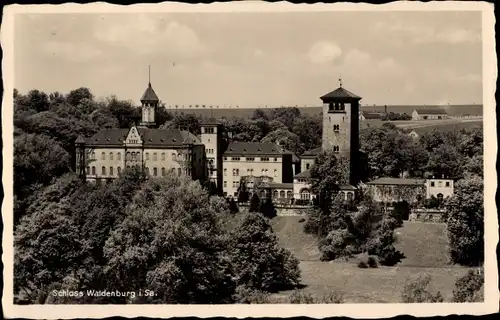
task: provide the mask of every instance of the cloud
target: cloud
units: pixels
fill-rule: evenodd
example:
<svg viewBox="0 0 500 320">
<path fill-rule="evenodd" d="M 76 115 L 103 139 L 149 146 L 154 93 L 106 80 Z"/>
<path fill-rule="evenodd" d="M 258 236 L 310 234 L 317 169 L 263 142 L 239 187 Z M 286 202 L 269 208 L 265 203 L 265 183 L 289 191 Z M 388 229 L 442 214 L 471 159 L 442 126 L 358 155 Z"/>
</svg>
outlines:
<svg viewBox="0 0 500 320">
<path fill-rule="evenodd" d="M 61 41 L 46 41 L 41 46 L 41 51 L 47 55 L 75 62 L 85 62 L 99 58 L 103 56 L 103 52 L 97 48 L 84 43 Z"/>
<path fill-rule="evenodd" d="M 374 26 L 375 30 L 386 33 L 389 36 L 398 37 L 402 43 L 407 42 L 420 43 L 441 43 L 452 44 L 473 43 L 481 41 L 481 30 L 471 30 L 463 28 L 460 26 L 452 27 L 448 26 L 443 29 L 435 28 L 429 25 L 407 23 L 400 21 L 379 21 Z"/>
<path fill-rule="evenodd" d="M 332 42 L 324 41 L 318 41 L 311 47 L 309 51 L 308 56 L 311 62 L 321 64 L 331 62 L 337 60 L 341 56 L 342 52 L 341 48 Z"/>
<path fill-rule="evenodd" d="M 143 15 L 139 15 L 124 23 L 111 22 L 96 29 L 95 35 L 98 40 L 112 45 L 119 46 L 140 54 L 148 54 L 167 53 L 172 56 L 185 57 L 191 57 L 208 52 L 208 49 L 202 42 L 194 30 L 174 20 L 168 21 L 163 18 L 153 18 Z"/>
</svg>

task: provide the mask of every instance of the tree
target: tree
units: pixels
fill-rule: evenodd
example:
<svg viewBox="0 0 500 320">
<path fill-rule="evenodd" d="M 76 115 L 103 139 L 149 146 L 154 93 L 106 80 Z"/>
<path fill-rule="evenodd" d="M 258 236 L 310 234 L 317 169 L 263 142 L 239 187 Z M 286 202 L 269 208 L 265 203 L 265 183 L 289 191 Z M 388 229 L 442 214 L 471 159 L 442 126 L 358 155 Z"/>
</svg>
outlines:
<svg viewBox="0 0 500 320">
<path fill-rule="evenodd" d="M 277 238 L 272 229 L 267 219 L 259 213 L 253 214 L 247 214 L 243 220 L 234 230 L 230 235 L 232 252 L 231 250 L 231 255 L 238 285 L 254 289 L 266 291 L 273 291 L 293 287 L 299 284 L 300 280 L 300 270 L 298 267 L 298 260 L 287 250 L 280 247 Z"/>
<path fill-rule="evenodd" d="M 260 208 L 260 212 L 267 218 L 271 219 L 275 217 L 277 214 L 275 207 L 272 200 L 273 199 L 267 198 L 261 206 Z"/>
<path fill-rule="evenodd" d="M 460 179 L 463 175 L 463 170 L 462 168 L 464 160 L 455 147 L 450 145 L 444 144 L 434 149 L 429 155 L 428 163 L 426 167 L 426 171 L 431 175 L 439 178 L 443 176 L 447 178 L 456 179 Z"/>
<path fill-rule="evenodd" d="M 111 234 L 104 248 L 105 256 L 108 262 L 104 272 L 115 288 L 129 291 L 147 288 L 157 293 L 157 297 L 150 297 L 151 302 L 172 303 L 223 303 L 231 301 L 235 286 L 230 259 L 225 253 L 227 240 L 218 222 L 218 216 L 228 214 L 223 199 L 209 196 L 199 183 L 186 178 L 170 175 L 163 179 L 152 179 L 145 182 L 135 195 L 123 221 Z"/>
<path fill-rule="evenodd" d="M 469 302 L 480 302 L 484 301 L 484 275 L 481 271 L 469 270 L 467 274 L 457 280 L 455 284 L 455 288 L 453 291 L 453 297 L 452 301 L 460 303 Z"/>
<path fill-rule="evenodd" d="M 483 180 L 478 176 L 471 176 L 458 181 L 455 185 L 455 192 L 445 205 L 448 213 L 447 226 L 447 232 L 449 241 L 450 255 L 452 262 L 468 266 L 474 266 L 483 264 L 484 254 L 484 197 Z"/>
<path fill-rule="evenodd" d="M 402 295 L 402 303 L 436 303 L 443 302 L 444 300 L 440 292 L 432 293 L 429 289 L 429 285 L 431 281 L 431 276 L 418 276 L 414 278 L 407 280 L 401 295 Z"/>
<path fill-rule="evenodd" d="M 260 212 L 261 201 L 257 193 L 254 193 L 252 196 L 250 203 L 249 212 Z"/>
<path fill-rule="evenodd" d="M 310 172 L 312 180 L 311 187 L 312 185 L 312 192 L 318 195 L 324 194 L 326 191 L 331 195 L 339 189 L 339 185 L 347 184 L 349 179 L 349 163 L 348 159 L 331 151 L 326 151 L 318 155 L 315 163 L 312 167 Z"/>
<path fill-rule="evenodd" d="M 70 91 L 66 97 L 66 101 L 71 105 L 75 107 L 79 106 L 82 102 L 82 101 L 86 99 L 92 101 L 94 98 L 93 94 L 91 93 L 90 89 L 83 87 Z"/>
<path fill-rule="evenodd" d="M 301 144 L 300 139 L 297 135 L 291 132 L 286 129 L 278 129 L 266 135 L 260 142 L 267 143 L 274 143 L 281 146 L 287 150 L 292 152 L 301 154 L 304 150 L 304 148 Z"/>
<path fill-rule="evenodd" d="M 244 203 L 248 202 L 249 198 L 249 194 L 247 186 L 247 182 L 245 177 L 243 177 L 240 179 L 240 183 L 238 189 L 238 202 L 240 203 Z"/>
<path fill-rule="evenodd" d="M 49 100 L 47 94 L 38 90 L 32 90 L 28 93 L 27 98 L 27 103 L 37 112 L 41 112 L 46 111 L 48 110 L 50 105 Z"/>
<path fill-rule="evenodd" d="M 231 198 L 226 200 L 228 204 L 229 210 L 232 214 L 238 213 L 239 211 L 238 205 L 234 199 L 235 198 Z"/>
</svg>

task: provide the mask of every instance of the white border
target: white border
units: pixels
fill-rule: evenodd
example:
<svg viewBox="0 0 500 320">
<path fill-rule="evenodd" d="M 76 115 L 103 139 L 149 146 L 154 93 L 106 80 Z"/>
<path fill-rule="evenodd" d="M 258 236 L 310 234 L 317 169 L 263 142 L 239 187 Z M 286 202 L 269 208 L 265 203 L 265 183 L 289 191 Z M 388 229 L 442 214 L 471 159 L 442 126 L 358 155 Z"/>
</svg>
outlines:
<svg viewBox="0 0 500 320">
<path fill-rule="evenodd" d="M 316 318 L 336 316 L 346 316 L 354 318 L 369 318 L 390 317 L 402 314 L 417 316 L 438 316 L 452 314 L 462 314 L 479 315 L 498 312 L 499 299 L 496 257 L 496 245 L 498 241 L 498 225 L 495 202 L 496 182 L 496 173 L 495 164 L 497 152 L 495 110 L 496 106 L 494 94 L 496 86 L 497 68 L 495 48 L 493 4 L 481 2 L 434 2 L 426 3 L 401 1 L 383 5 L 341 3 L 333 4 L 291 4 L 286 2 L 270 3 L 250 1 L 227 3 L 199 4 L 170 3 L 123 6 L 107 4 L 102 2 L 92 4 L 36 5 L 13 5 L 5 7 L 1 29 L 1 42 L 4 52 L 4 58 L 2 62 L 5 93 L 3 99 L 2 119 L 4 148 L 3 153 L 4 168 L 3 181 L 5 200 L 2 205 L 4 224 L 3 244 L 4 282 L 4 293 L 2 301 L 6 318 L 17 317 L 40 319 L 85 317 L 94 318 L 113 316 L 183 317 L 187 316 L 206 317 L 224 316 L 241 318 L 248 317 L 282 317 L 305 316 Z M 13 163 L 13 96 L 14 72 L 13 21 L 16 13 L 122 13 L 161 12 L 272 12 L 288 11 L 305 12 L 326 11 L 482 11 L 483 49 L 483 90 L 484 124 L 485 205 L 485 299 L 485 303 L 463 304 L 351 304 L 329 305 L 216 305 L 212 306 L 198 305 L 115 305 L 111 306 L 99 305 L 63 305 L 25 306 L 13 305 L 13 221 L 12 217 L 13 207 L 12 173 Z"/>
</svg>

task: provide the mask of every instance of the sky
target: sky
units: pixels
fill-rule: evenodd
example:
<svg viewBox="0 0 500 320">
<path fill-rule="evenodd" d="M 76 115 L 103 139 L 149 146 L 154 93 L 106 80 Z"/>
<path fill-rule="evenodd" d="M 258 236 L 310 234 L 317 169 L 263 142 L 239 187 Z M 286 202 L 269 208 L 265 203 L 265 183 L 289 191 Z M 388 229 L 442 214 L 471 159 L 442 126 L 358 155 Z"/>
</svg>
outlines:
<svg viewBox="0 0 500 320">
<path fill-rule="evenodd" d="M 435 12 L 353 11 L 347 12 L 310 12 L 142 13 L 18 14 L 15 18 L 14 41 L 14 60 L 15 86 L 22 94 L 34 89 L 50 92 L 58 91 L 64 93 L 80 87 L 88 87 L 97 98 L 115 95 L 120 99 L 134 101 L 137 105 L 148 83 L 148 66 L 151 65 L 151 83 L 159 98 L 168 106 L 210 105 L 238 107 L 317 106 L 321 104 L 320 96 L 338 88 L 340 78 L 344 88 L 362 97 L 361 105 L 482 104 L 482 49 L 480 12 Z"/>
</svg>

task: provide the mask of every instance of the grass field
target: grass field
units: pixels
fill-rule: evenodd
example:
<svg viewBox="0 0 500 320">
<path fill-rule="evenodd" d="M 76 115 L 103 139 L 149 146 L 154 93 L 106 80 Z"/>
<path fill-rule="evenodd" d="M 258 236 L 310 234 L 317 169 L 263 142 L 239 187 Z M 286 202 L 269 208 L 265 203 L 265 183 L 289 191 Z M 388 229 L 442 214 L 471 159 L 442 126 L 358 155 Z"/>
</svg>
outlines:
<svg viewBox="0 0 500 320">
<path fill-rule="evenodd" d="M 407 256 L 401 263 L 394 267 L 380 267 L 376 269 L 363 269 L 357 268 L 357 259 L 326 262 L 319 261 L 320 256 L 314 236 L 306 235 L 302 230 L 304 223 L 299 222 L 300 217 L 277 217 L 272 220 L 273 228 L 277 235 L 282 246 L 290 250 L 300 261 L 300 267 L 302 274 L 302 280 L 306 291 L 317 297 L 321 297 L 334 290 L 343 293 L 345 302 L 356 303 L 395 303 L 400 302 L 400 295 L 405 283 L 409 277 L 420 275 L 428 275 L 432 276 L 431 291 L 441 291 L 446 300 L 451 299 L 454 284 L 457 278 L 466 274 L 468 269 L 448 264 L 447 241 L 444 223 L 434 223 L 406 222 L 404 226 L 396 230 L 398 240 L 396 247 Z M 286 298 L 292 291 L 285 291 L 273 296 L 279 301 Z"/>
</svg>

